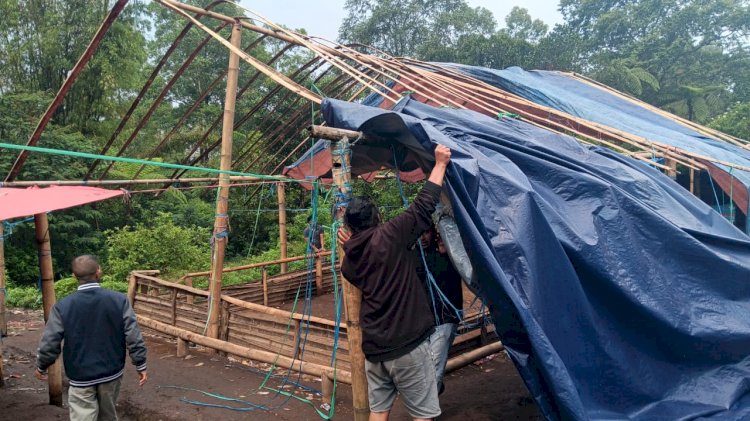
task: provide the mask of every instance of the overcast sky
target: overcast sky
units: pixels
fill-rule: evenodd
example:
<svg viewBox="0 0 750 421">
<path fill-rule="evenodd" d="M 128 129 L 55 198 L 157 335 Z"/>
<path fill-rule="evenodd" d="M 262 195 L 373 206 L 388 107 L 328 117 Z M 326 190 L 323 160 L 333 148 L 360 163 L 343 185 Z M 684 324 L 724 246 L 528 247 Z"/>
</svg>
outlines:
<svg viewBox="0 0 750 421">
<path fill-rule="evenodd" d="M 345 16 L 343 6 L 346 0 L 240 0 L 241 5 L 256 12 L 273 21 L 295 29 L 300 28 L 306 29 L 310 35 L 314 35 L 333 40 L 337 38 L 339 25 Z M 504 26 L 504 18 L 516 4 L 528 9 L 531 16 L 542 20 L 552 28 L 554 24 L 562 22 L 562 17 L 558 10 L 559 0 L 512 0 L 508 1 L 496 0 L 467 0 L 468 4 L 473 7 L 480 6 L 491 10 L 500 28 Z"/>
</svg>

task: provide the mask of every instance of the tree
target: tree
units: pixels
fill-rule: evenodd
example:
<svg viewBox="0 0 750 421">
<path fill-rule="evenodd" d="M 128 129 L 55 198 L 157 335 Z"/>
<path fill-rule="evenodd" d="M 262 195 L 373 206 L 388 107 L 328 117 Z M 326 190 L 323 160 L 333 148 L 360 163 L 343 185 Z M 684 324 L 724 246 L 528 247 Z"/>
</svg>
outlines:
<svg viewBox="0 0 750 421">
<path fill-rule="evenodd" d="M 510 13 L 505 18 L 506 27 L 503 31 L 513 38 L 525 40 L 534 43 L 538 43 L 547 33 L 548 27 L 545 23 L 538 19 L 532 19 L 527 9 L 516 6 L 514 6 Z"/>
<path fill-rule="evenodd" d="M 742 91 L 740 80 L 747 81 L 746 63 L 750 28 L 750 5 L 747 1 L 715 0 L 697 1 L 647 0 L 630 1 L 610 0 L 593 1 L 583 0 L 562 0 L 560 5 L 565 21 L 565 29 L 579 35 L 582 45 L 578 57 L 585 71 L 605 83 L 609 83 L 646 101 L 697 121 L 706 121 L 723 110 L 736 92 Z"/>
<path fill-rule="evenodd" d="M 0 95 L 19 91 L 56 93 L 93 36 L 110 7 L 110 1 L 91 2 L 86 0 L 15 1 L 1 0 L 0 5 L 0 33 L 5 34 L 0 39 L 0 60 L 3 70 L 0 80 Z M 102 118 L 110 118 L 116 113 L 120 98 L 140 84 L 140 70 L 147 57 L 143 48 L 145 41 L 144 34 L 147 21 L 141 18 L 142 6 L 139 2 L 133 2 L 121 15 L 103 39 L 95 56 L 88 64 L 71 90 L 55 116 L 55 122 L 63 125 L 74 124 L 77 128 L 89 134 Z"/>
<path fill-rule="evenodd" d="M 727 111 L 718 116 L 710 123 L 710 127 L 745 140 L 750 141 L 750 102 L 746 102 L 744 103 L 736 103 Z"/>
<path fill-rule="evenodd" d="M 464 0 L 386 0 L 382 1 L 370 0 L 347 0 L 345 7 L 348 13 L 340 28 L 339 39 L 344 42 L 357 42 L 371 45 L 395 56 L 423 57 L 435 48 L 446 50 L 457 48 L 464 37 L 480 34 L 491 35 L 495 30 L 495 20 L 487 9 L 469 7 Z"/>
</svg>

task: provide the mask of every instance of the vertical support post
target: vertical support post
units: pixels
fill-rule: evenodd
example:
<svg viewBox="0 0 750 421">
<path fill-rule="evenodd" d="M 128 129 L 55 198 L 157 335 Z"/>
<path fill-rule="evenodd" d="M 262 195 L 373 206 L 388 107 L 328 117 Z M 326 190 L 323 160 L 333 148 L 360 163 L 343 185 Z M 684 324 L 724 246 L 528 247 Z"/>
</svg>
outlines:
<svg viewBox="0 0 750 421">
<path fill-rule="evenodd" d="M 690 179 L 689 185 L 691 194 L 694 194 L 695 196 L 695 170 L 691 168 L 689 171 Z"/>
<path fill-rule="evenodd" d="M 359 320 L 362 296 L 362 292 L 341 276 L 345 314 L 347 322 L 347 335 L 349 343 L 349 352 L 351 363 L 353 409 L 355 421 L 366 421 L 369 417 L 369 405 L 367 391 L 367 382 L 365 372 L 365 360 L 362 348 L 362 332 Z M 336 197 L 336 220 L 342 223 L 346 204 L 352 194 L 350 161 L 351 155 L 350 145 L 348 139 L 344 138 L 337 142 L 332 153 L 332 171 L 333 179 L 339 193 Z M 339 255 L 344 258 L 343 252 Z M 337 240 L 333 237 L 332 242 Z"/>
<path fill-rule="evenodd" d="M 6 298 L 7 294 L 6 292 L 5 271 L 4 248 L 4 226 L 3 221 L 0 221 L 0 338 L 7 336 L 6 306 Z M 0 385 L 2 382 L 2 378 L 0 375 Z M 0 364 L 2 363 L 0 355 Z"/>
<path fill-rule="evenodd" d="M 37 247 L 38 251 L 43 304 L 44 318 L 45 323 L 47 322 L 53 305 L 55 304 L 54 277 L 51 252 L 51 247 L 47 214 L 43 213 L 34 215 Z M 62 377 L 61 362 L 59 358 L 48 369 L 49 402 L 51 405 L 62 406 Z"/>
<path fill-rule="evenodd" d="M 188 294 L 187 296 L 186 294 L 186 303 L 191 304 L 195 303 L 194 302 L 194 297 L 192 294 Z M 191 277 L 186 277 L 185 282 L 186 286 L 193 287 L 193 278 Z"/>
<path fill-rule="evenodd" d="M 136 306 L 135 305 L 135 299 L 137 288 L 137 279 L 136 275 L 132 272 L 131 272 L 129 277 L 128 290 L 128 298 L 132 307 Z"/>
<path fill-rule="evenodd" d="M 177 308 L 177 290 L 175 287 L 173 290 L 172 288 L 171 299 L 171 318 L 170 323 L 172 326 L 176 326 Z"/>
<path fill-rule="evenodd" d="M 268 306 L 268 283 L 267 285 L 268 277 L 267 269 L 264 265 L 262 268 L 262 278 L 263 300 L 263 304 L 264 306 Z"/>
<path fill-rule="evenodd" d="M 224 341 L 229 341 L 229 327 L 230 318 L 229 303 L 225 302 L 222 302 L 221 311 L 221 325 L 220 329 L 219 338 Z M 225 356 L 228 354 L 225 352 L 219 352 L 220 356 Z"/>
<path fill-rule="evenodd" d="M 285 184 L 282 182 L 277 182 L 277 193 L 279 213 L 279 228 L 280 250 L 280 259 L 287 259 L 287 218 L 286 211 L 285 188 Z M 280 273 L 286 273 L 288 269 L 287 263 L 281 263 L 280 268 Z"/>
<path fill-rule="evenodd" d="M 4 378 L 3 367 L 2 348 L 0 348 L 0 388 L 4 387 Z"/>
<path fill-rule="evenodd" d="M 221 290 L 225 250 L 228 239 L 228 208 L 230 177 L 227 173 L 222 173 L 219 178 L 219 191 L 217 197 L 215 222 L 213 234 L 213 251 L 209 292 L 209 313 L 207 335 L 211 338 L 218 338 L 220 329 L 221 303 Z M 233 133 L 239 64 L 239 56 L 230 50 L 223 120 L 220 168 L 224 171 L 231 170 L 232 155 Z M 235 20 L 232 27 L 231 40 L 232 45 L 239 48 L 241 40 L 241 26 L 239 20 Z"/>
<path fill-rule="evenodd" d="M 327 374 L 323 374 L 321 377 L 321 385 L 322 399 L 324 403 L 331 404 L 332 400 L 333 390 L 333 385 L 334 387 L 333 381 L 329 378 Z"/>
<path fill-rule="evenodd" d="M 188 353 L 188 342 L 183 339 L 179 337 L 177 337 L 176 352 L 176 356 L 180 358 L 185 357 Z"/>
<path fill-rule="evenodd" d="M 677 175 L 677 161 L 673 159 L 667 158 L 665 158 L 665 163 L 669 168 L 666 172 L 668 176 L 674 179 Z"/>
<path fill-rule="evenodd" d="M 317 292 L 317 295 L 320 296 L 324 294 L 323 277 L 323 270 L 322 261 L 323 259 L 319 252 L 316 256 L 316 275 L 315 279 Z"/>
</svg>

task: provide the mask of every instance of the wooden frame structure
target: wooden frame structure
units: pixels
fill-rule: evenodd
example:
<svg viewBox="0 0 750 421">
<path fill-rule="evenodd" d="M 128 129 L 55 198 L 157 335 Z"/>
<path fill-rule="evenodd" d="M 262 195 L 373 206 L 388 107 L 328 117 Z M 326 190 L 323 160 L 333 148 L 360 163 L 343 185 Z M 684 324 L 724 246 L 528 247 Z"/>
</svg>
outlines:
<svg viewBox="0 0 750 421">
<path fill-rule="evenodd" d="M 204 99 L 219 87 L 223 78 L 227 78 L 224 111 L 189 149 L 181 163 L 191 166 L 221 150 L 221 169 L 233 169 L 256 174 L 277 174 L 287 164 L 300 157 L 311 138 L 304 129 L 315 124 L 316 114 L 309 114 L 310 104 L 320 104 L 323 96 L 353 101 L 372 95 L 383 97 L 382 108 L 390 107 L 408 92 L 415 99 L 430 105 L 469 109 L 491 116 L 511 112 L 526 122 L 554 131 L 573 135 L 581 142 L 604 146 L 674 174 L 681 168 L 688 168 L 692 181 L 696 171 L 711 169 L 712 174 L 721 173 L 716 164 L 750 172 L 748 167 L 707 157 L 644 138 L 542 106 L 441 65 L 391 56 L 364 45 L 343 45 L 290 31 L 250 11 L 250 19 L 240 19 L 212 11 L 224 0 L 214 1 L 204 9 L 171 0 L 155 1 L 186 20 L 185 27 L 165 53 L 100 152 L 106 156 L 126 128 L 130 119 L 144 102 L 163 68 L 190 30 L 199 30 L 206 34 L 164 86 L 114 155 L 121 156 L 131 151 L 138 135 L 179 78 L 209 42 L 219 42 L 229 50 L 229 65 L 199 94 L 173 127 L 152 150 L 138 157 L 153 159 L 202 104 Z M 210 292 L 199 292 L 191 287 L 168 283 L 143 272 L 133 272 L 131 298 L 146 311 L 146 304 L 162 306 L 164 300 L 162 292 L 170 294 L 169 322 L 155 320 L 150 327 L 167 330 L 182 339 L 214 345 L 232 324 L 222 325 L 223 315 L 231 321 L 233 306 L 247 310 L 237 299 L 222 293 L 223 255 L 228 198 L 231 182 L 256 180 L 223 177 L 195 179 L 192 182 L 218 182 L 220 190 L 214 234 L 215 246 L 212 262 Z M 30 147 L 37 144 L 43 131 L 71 87 L 128 1 L 118 0 L 65 81 L 27 142 Z M 175 170 L 169 178 L 158 180 L 138 179 L 143 167 L 136 172 L 132 180 L 106 180 L 114 163 L 97 172 L 98 160 L 89 167 L 86 183 L 103 185 L 160 183 L 165 187 L 188 179 L 183 176 L 186 170 Z M 177 314 L 205 298 L 210 297 L 209 336 L 202 338 L 177 324 Z M 718 140 L 750 150 L 750 143 L 679 118 L 578 75 L 570 76 L 614 93 Z M 276 85 L 239 116 L 235 116 L 234 103 L 264 80 L 271 80 Z M 286 56 L 304 51 L 311 59 L 291 71 L 281 71 L 278 63 Z M 7 187 L 30 182 L 17 181 L 29 152 L 20 153 L 5 179 Z M 249 54 L 252 49 L 270 42 L 283 45 L 269 60 L 262 61 Z M 259 136 L 234 144 L 233 133 L 251 123 Z M 254 69 L 252 76 L 241 84 L 237 77 L 240 60 Z M 283 190 L 279 187 L 280 226 L 285 226 Z M 54 290 L 44 289 L 45 312 L 54 301 Z M 718 177 L 719 186 L 729 190 L 734 179 L 722 182 Z M 43 277 L 48 268 L 46 259 L 40 256 Z M 666 158 L 667 165 L 652 162 L 654 156 Z M 750 201 L 745 197 L 743 210 L 750 215 Z M 264 303 L 268 305 L 272 291 L 266 290 Z M 221 32 L 231 27 L 229 41 Z M 240 34 L 245 34 L 246 48 L 242 48 Z M 222 136 L 213 134 L 222 122 Z M 287 237 L 281 229 L 281 243 L 285 246 Z M 355 371 L 350 374 L 356 379 L 363 374 Z M 37 231 L 45 223 L 40 216 Z M 48 181 L 52 184 L 74 181 Z M 0 289 L 2 285 L 2 271 L 0 267 Z M 162 291 L 153 296 L 148 291 Z"/>
<path fill-rule="evenodd" d="M 269 267 L 307 260 L 306 256 L 300 256 L 222 269 L 224 273 L 261 269 L 261 278 L 249 283 L 223 288 L 218 305 L 220 309 L 220 326 L 217 339 L 206 334 L 210 292 L 192 286 L 198 278 L 210 276 L 210 271 L 190 273 L 174 282 L 158 278 L 158 271 L 133 271 L 130 276 L 128 294 L 141 326 L 177 338 L 177 356 L 184 356 L 187 351 L 186 343 L 191 342 L 216 351 L 292 369 L 321 379 L 324 399 L 331 399 L 333 379 L 351 385 L 356 381 L 352 368 L 352 350 L 347 341 L 352 328 L 352 324 L 338 326 L 334 320 L 283 310 L 273 307 L 294 298 L 296 289 L 305 284 L 309 274 L 307 270 L 299 270 L 268 277 Z M 465 324 L 454 344 L 454 357 L 449 361 L 448 371 L 454 370 L 486 356 L 502 350 L 502 344 L 498 342 L 492 325 L 487 324 L 485 312 L 471 311 L 466 315 Z M 313 284 L 318 295 L 331 293 L 333 289 L 333 268 L 326 264 Z M 312 257 L 318 262 L 330 256 L 330 251 Z M 330 364 L 336 348 L 336 367 Z"/>
</svg>

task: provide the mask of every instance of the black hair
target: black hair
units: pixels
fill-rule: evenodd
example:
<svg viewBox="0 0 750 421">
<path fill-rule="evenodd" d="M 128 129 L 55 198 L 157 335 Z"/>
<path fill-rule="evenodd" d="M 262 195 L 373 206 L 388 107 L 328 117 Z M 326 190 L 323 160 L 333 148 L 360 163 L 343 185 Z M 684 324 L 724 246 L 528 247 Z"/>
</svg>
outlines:
<svg viewBox="0 0 750 421">
<path fill-rule="evenodd" d="M 96 274 L 100 267 L 97 256 L 91 255 L 82 255 L 75 258 L 72 263 L 72 270 L 77 279 L 81 282 L 93 282 L 97 281 Z"/>
<path fill-rule="evenodd" d="M 307 223 L 310 223 L 312 220 L 313 219 L 313 215 L 309 215 L 307 218 Z"/>
<path fill-rule="evenodd" d="M 364 197 L 354 197 L 348 204 L 344 217 L 344 221 L 349 228 L 355 233 L 359 232 L 372 227 L 377 226 L 380 222 L 380 214 L 377 206 L 370 198 Z"/>
</svg>

